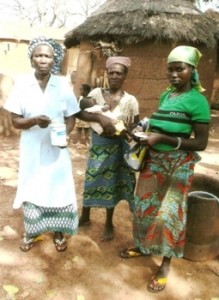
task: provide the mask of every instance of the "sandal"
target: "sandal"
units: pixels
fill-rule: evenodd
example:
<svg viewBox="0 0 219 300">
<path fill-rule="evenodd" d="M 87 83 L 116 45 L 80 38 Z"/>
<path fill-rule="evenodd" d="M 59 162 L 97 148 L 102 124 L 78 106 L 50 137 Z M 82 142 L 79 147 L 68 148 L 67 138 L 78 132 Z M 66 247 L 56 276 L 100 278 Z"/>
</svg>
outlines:
<svg viewBox="0 0 219 300">
<path fill-rule="evenodd" d="M 148 291 L 153 293 L 157 293 L 163 291 L 166 286 L 166 282 L 167 284 L 168 279 L 167 277 L 163 277 L 159 278 L 156 279 L 154 275 L 151 279 L 151 280 L 147 287 Z"/>
<path fill-rule="evenodd" d="M 58 252 L 62 252 L 66 250 L 67 248 L 67 241 L 63 236 L 62 238 L 54 237 L 54 239 L 53 239 L 56 249 Z"/>
<path fill-rule="evenodd" d="M 30 250 L 33 246 L 34 243 L 43 239 L 39 236 L 36 236 L 28 239 L 24 234 L 24 236 L 21 242 L 19 247 L 21 251 L 26 252 Z"/>
<path fill-rule="evenodd" d="M 141 256 L 142 256 L 146 255 L 142 253 L 139 248 L 127 248 L 123 250 L 120 253 L 120 257 L 123 258 L 133 258 Z"/>
</svg>

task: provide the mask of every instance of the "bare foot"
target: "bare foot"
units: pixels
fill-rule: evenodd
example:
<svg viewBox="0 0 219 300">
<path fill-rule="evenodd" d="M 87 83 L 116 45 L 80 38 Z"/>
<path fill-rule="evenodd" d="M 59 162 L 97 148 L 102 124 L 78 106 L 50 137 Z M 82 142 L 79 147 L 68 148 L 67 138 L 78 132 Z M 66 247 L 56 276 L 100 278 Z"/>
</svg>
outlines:
<svg viewBox="0 0 219 300">
<path fill-rule="evenodd" d="M 92 223 L 91 222 L 90 219 L 86 219 L 81 217 L 79 220 L 79 227 L 88 226 Z"/>
<path fill-rule="evenodd" d="M 104 242 L 112 240 L 114 237 L 114 228 L 113 226 L 111 227 L 105 227 L 103 235 L 101 239 L 102 242 Z"/>
</svg>

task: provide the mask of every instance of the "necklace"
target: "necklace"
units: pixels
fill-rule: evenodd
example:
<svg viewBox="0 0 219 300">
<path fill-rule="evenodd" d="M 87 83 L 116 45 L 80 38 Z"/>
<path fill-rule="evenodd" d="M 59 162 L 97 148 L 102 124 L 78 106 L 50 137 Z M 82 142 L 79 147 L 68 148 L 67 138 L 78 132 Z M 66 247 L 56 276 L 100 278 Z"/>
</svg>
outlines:
<svg viewBox="0 0 219 300">
<path fill-rule="evenodd" d="M 169 97 L 172 98 L 180 97 L 180 96 L 185 94 L 189 92 L 191 89 L 183 91 L 178 91 L 175 89 L 174 89 L 170 92 Z"/>
<path fill-rule="evenodd" d="M 193 89 L 190 90 L 185 92 L 178 95 L 173 95 L 175 96 L 170 97 L 170 94 L 166 94 L 166 96 L 164 100 L 164 103 L 170 105 L 174 105 L 174 103 L 178 102 L 185 101 L 190 98 L 192 93 L 193 93 Z"/>
<path fill-rule="evenodd" d="M 118 103 L 122 97 L 124 93 L 124 92 L 120 90 L 119 93 L 115 93 L 113 96 L 110 92 L 110 90 L 106 90 L 107 93 L 111 99 L 114 103 Z"/>
</svg>

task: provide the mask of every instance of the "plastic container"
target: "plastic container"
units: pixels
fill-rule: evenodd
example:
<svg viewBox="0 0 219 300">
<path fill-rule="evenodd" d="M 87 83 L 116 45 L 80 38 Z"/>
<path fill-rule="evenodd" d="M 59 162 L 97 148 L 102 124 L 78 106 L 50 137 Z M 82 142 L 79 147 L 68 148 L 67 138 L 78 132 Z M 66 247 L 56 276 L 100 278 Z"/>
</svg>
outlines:
<svg viewBox="0 0 219 300">
<path fill-rule="evenodd" d="M 63 147 L 67 146 L 66 130 L 66 126 L 65 124 L 53 123 L 51 124 L 50 125 L 50 131 L 51 145 L 56 146 Z"/>
<path fill-rule="evenodd" d="M 184 258 L 195 261 L 204 261 L 216 258 L 219 254 L 219 184 L 219 180 L 203 174 L 198 174 L 195 178 L 193 184 L 192 189 L 198 189 L 202 188 L 202 190 L 194 190 L 189 193 L 188 198 L 188 210 L 187 219 L 186 240 L 184 252 Z"/>
</svg>

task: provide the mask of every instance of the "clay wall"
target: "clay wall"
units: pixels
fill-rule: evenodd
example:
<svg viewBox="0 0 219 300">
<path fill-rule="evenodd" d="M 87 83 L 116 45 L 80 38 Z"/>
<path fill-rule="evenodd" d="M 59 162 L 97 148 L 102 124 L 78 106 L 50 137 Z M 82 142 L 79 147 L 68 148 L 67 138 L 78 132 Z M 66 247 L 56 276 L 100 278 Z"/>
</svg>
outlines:
<svg viewBox="0 0 219 300">
<path fill-rule="evenodd" d="M 138 45 L 126 47 L 123 52 L 123 55 L 132 57 L 132 65 L 130 69 L 128 78 L 126 82 L 126 88 L 130 93 L 135 95 L 139 101 L 140 105 L 140 113 L 147 116 L 150 116 L 151 112 L 155 110 L 158 104 L 158 99 L 160 94 L 169 84 L 166 72 L 166 59 L 169 53 L 175 46 L 166 43 L 158 44 L 146 42 Z M 201 47 L 197 47 L 203 55 L 198 66 L 198 70 L 202 86 L 207 90 L 204 93 L 210 104 L 212 95 L 215 74 L 214 73 L 216 65 L 216 50 L 211 50 Z"/>
<path fill-rule="evenodd" d="M 131 58 L 132 62 L 124 87 L 126 91 L 134 95 L 139 100 L 140 112 L 141 117 L 145 116 L 149 117 L 153 111 L 157 108 L 159 95 L 169 84 L 166 72 L 166 59 L 169 53 L 176 45 L 172 45 L 169 43 L 156 43 L 149 41 L 135 45 L 122 46 L 123 51 L 119 55 L 124 56 L 128 56 Z M 87 83 L 94 87 L 107 85 L 106 78 L 104 74 L 106 57 L 102 54 L 101 49 L 94 49 L 94 46 L 90 43 L 85 41 L 81 43 L 77 66 L 77 78 L 75 86 L 75 92 L 77 93 L 81 83 Z M 202 57 L 198 67 L 200 78 L 202 85 L 206 90 L 204 93 L 210 104 L 212 95 L 216 64 L 216 49 L 208 49 L 200 46 L 198 48 L 202 54 Z"/>
</svg>

